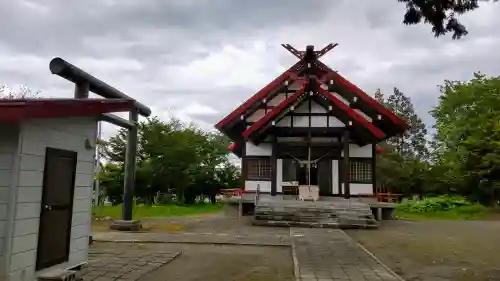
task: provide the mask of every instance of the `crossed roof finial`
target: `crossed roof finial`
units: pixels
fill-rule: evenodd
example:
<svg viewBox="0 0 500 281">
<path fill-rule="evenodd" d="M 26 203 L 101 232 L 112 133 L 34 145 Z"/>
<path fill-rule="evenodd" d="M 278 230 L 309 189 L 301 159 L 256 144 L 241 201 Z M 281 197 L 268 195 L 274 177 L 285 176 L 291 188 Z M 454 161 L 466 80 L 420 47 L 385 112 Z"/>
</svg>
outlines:
<svg viewBox="0 0 500 281">
<path fill-rule="evenodd" d="M 328 52 L 330 51 L 338 45 L 337 43 L 333 44 L 334 43 L 329 44 L 319 51 L 314 51 L 314 46 L 310 45 L 306 47 L 306 51 L 299 51 L 289 44 L 282 44 L 283 47 L 291 53 L 298 58 L 302 60 L 303 59 L 307 57 L 305 56 L 315 56 L 316 59 L 319 58 L 324 55 Z"/>
</svg>

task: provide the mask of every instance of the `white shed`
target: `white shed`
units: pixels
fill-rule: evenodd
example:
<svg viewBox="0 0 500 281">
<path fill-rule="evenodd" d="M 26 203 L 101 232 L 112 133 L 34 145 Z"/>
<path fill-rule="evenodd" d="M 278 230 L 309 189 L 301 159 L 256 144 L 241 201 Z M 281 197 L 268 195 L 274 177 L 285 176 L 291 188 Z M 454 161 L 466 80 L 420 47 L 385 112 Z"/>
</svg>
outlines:
<svg viewBox="0 0 500 281">
<path fill-rule="evenodd" d="M 0 280 L 15 281 L 33 281 L 40 274 L 77 267 L 87 262 L 91 217 L 92 189 L 94 174 L 97 123 L 101 114 L 112 112 L 129 111 L 134 108 L 134 102 L 130 100 L 94 99 L 39 99 L 35 100 L 0 100 L 0 267 Z"/>
</svg>

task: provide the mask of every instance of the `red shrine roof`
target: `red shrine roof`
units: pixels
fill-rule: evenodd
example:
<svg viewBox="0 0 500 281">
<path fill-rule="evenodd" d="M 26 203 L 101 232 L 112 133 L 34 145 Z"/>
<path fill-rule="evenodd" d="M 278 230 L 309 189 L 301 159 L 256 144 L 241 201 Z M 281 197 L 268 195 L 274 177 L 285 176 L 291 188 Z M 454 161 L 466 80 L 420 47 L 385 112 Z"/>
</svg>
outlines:
<svg viewBox="0 0 500 281">
<path fill-rule="evenodd" d="M 321 96 L 322 95 L 325 99 L 329 101 L 336 107 L 345 113 L 350 120 L 348 121 L 353 121 L 357 123 L 362 126 L 359 128 L 365 128 L 374 136 L 379 139 L 382 139 L 386 136 L 383 132 L 362 116 L 347 105 L 342 102 L 335 96 L 320 87 L 315 88 Z M 264 124 L 266 124 L 270 121 L 274 119 L 286 108 L 292 105 L 303 94 L 305 89 L 305 85 L 300 89 L 293 95 L 282 102 L 276 107 L 271 111 L 264 116 L 243 132 L 243 137 L 250 137 L 252 133 L 262 128 Z"/>
<path fill-rule="evenodd" d="M 20 121 L 38 118 L 58 118 L 82 116 L 95 116 L 106 113 L 129 111 L 134 109 L 135 105 L 133 100 L 121 99 L 0 99 L 0 121 Z"/>
<path fill-rule="evenodd" d="M 319 51 L 313 51 L 313 47 L 308 47 L 308 51 L 299 52 L 289 45 L 282 45 L 300 60 L 215 125 L 215 127 L 232 139 L 236 143 L 227 148 L 237 154 L 241 154 L 242 144 L 246 138 L 258 142 L 267 131 L 274 126 L 276 122 L 296 106 L 300 105 L 305 99 L 313 99 L 344 124 L 351 129 L 352 138 L 359 144 L 376 143 L 390 137 L 404 132 L 409 127 L 406 123 L 372 97 L 367 94 L 336 72 L 317 59 L 336 46 L 331 44 Z M 276 106 L 270 106 L 266 103 L 285 89 L 288 93 L 288 86 L 294 83 L 300 86 L 293 95 L 289 95 Z M 265 115 L 253 123 L 247 124 L 246 119 L 262 107 L 269 108 L 265 110 Z"/>
</svg>

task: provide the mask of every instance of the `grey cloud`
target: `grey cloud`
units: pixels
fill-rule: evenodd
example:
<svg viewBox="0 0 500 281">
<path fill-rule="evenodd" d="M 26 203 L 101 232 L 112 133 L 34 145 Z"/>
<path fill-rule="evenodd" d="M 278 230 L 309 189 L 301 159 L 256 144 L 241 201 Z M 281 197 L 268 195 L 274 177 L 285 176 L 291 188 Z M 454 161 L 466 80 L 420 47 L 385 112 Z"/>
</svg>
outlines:
<svg viewBox="0 0 500 281">
<path fill-rule="evenodd" d="M 278 69 L 287 67 L 296 62 L 295 58 L 281 47 L 280 43 L 291 43 L 301 50 L 308 44 L 315 44 L 319 48 L 330 42 L 340 42 L 339 47 L 323 58 L 324 62 L 369 93 L 380 87 L 388 94 L 395 85 L 411 97 L 418 111 L 429 125 L 433 120 L 426 112 L 436 103 L 439 93 L 437 87 L 445 79 L 468 79 L 474 71 L 480 70 L 492 75 L 498 75 L 500 56 L 496 51 L 500 46 L 500 38 L 496 29 L 500 20 L 489 14 L 498 14 L 500 6 L 488 6 L 491 12 L 472 13 L 463 18 L 471 34 L 462 40 L 454 42 L 448 37 L 435 39 L 428 25 L 406 27 L 401 24 L 405 6 L 394 0 L 334 0 L 311 0 L 307 6 L 300 0 L 275 1 L 193 0 L 162 1 L 158 0 L 94 0 L 78 1 L 56 0 L 0 0 L 0 17 L 4 24 L 0 25 L 0 83 L 27 84 L 49 96 L 72 96 L 72 84 L 50 74 L 48 64 L 52 57 L 61 56 L 152 107 L 155 115 L 166 117 L 172 112 L 180 112 L 193 101 L 214 108 L 218 113 L 186 116 L 206 127 L 216 122 L 264 86 L 266 81 L 226 86 L 221 86 L 210 80 L 203 85 L 194 85 L 187 80 L 182 84 L 176 83 L 176 73 L 165 73 L 165 69 L 175 69 L 217 53 L 227 44 L 245 51 L 256 41 L 263 42 L 267 58 L 255 57 L 255 61 L 266 59 L 264 67 L 253 70 L 265 73 L 270 81 L 279 74 Z M 256 75 L 261 73 L 246 73 L 247 67 L 237 62 L 227 72 L 237 71 L 243 75 Z M 456 57 L 445 55 L 453 50 L 461 51 Z M 107 126 L 107 131 L 112 132 L 112 127 Z"/>
<path fill-rule="evenodd" d="M 255 1 L 235 1 L 229 0 L 207 1 L 203 0 L 184 3 L 180 1 L 105 1 L 97 0 L 75 1 L 56 0 L 36 1 L 7 0 L 0 3 L 0 18 L 9 24 L 0 26 L 0 37 L 4 43 L 19 51 L 45 53 L 52 54 L 54 49 L 62 51 L 69 56 L 82 48 L 82 41 L 89 38 L 113 36 L 118 45 L 123 44 L 130 40 L 135 40 L 135 43 L 147 47 L 142 51 L 174 51 L 181 53 L 187 45 L 185 41 L 196 41 L 191 38 L 202 39 L 204 46 L 218 46 L 224 37 L 250 37 L 255 32 L 261 29 L 276 28 L 294 23 L 313 22 L 324 17 L 332 2 L 325 0 L 318 0 L 309 8 L 305 10 L 303 1 L 295 0 L 280 2 L 259 0 Z M 147 41 L 137 41 L 149 34 L 153 44 L 149 46 Z"/>
</svg>

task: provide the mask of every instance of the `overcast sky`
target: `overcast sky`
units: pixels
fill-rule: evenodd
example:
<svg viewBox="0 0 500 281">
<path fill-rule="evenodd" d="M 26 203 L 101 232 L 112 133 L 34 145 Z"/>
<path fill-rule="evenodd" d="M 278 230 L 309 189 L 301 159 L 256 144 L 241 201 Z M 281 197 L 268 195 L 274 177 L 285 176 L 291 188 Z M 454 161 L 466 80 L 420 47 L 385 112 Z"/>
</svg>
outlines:
<svg viewBox="0 0 500 281">
<path fill-rule="evenodd" d="M 87 0 L 83 1 L 63 0 L 0 0 L 0 84 L 6 84 L 15 90 L 23 83 L 49 97 L 72 97 L 73 87 L 69 82 L 50 74 L 47 64 L 58 55 L 151 107 L 154 115 L 165 119 L 172 114 L 186 121 L 192 121 L 205 128 L 212 128 L 216 122 L 294 63 L 296 59 L 279 45 L 287 42 L 301 50 L 311 43 L 319 48 L 329 43 L 340 43 L 337 48 L 322 58 L 324 62 L 371 95 L 378 88 L 389 94 L 395 86 L 411 97 L 419 113 L 429 126 L 434 122 L 427 112 L 436 104 L 439 93 L 437 87 L 444 79 L 461 80 L 469 79 L 473 72 L 480 70 L 489 75 L 500 75 L 500 17 L 500 4 L 481 3 L 481 8 L 461 18 L 471 33 L 464 40 L 452 41 L 451 36 L 435 39 L 428 25 L 406 27 L 401 24 L 405 6 L 394 0 L 274 0 Z M 105 125 L 104 134 L 110 135 L 114 129 L 113 125 Z"/>
</svg>

